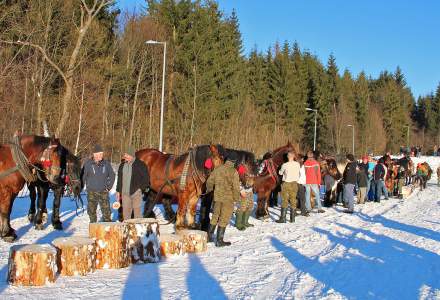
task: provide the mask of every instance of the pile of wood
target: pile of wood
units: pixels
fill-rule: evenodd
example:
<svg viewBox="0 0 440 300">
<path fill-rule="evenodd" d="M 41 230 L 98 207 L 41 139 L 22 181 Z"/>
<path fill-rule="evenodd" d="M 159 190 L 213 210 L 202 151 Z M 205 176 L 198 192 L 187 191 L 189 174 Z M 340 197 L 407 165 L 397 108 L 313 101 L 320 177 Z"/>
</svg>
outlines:
<svg viewBox="0 0 440 300">
<path fill-rule="evenodd" d="M 182 256 L 188 253 L 199 253 L 207 250 L 207 232 L 195 230 L 183 230 L 175 234 L 168 234 L 160 235 L 159 224 L 155 219 L 143 218 L 124 221 L 123 223 L 109 222 L 93 223 L 89 224 L 89 237 L 74 236 L 58 238 L 52 241 L 52 245 L 46 244 L 41 245 L 35 244 L 15 245 L 10 248 L 8 276 L 8 282 L 13 285 L 22 286 L 41 286 L 55 281 L 57 272 L 62 276 L 84 276 L 98 269 L 113 269 L 124 268 L 133 263 L 152 263 L 159 262 L 161 257 Z"/>
</svg>

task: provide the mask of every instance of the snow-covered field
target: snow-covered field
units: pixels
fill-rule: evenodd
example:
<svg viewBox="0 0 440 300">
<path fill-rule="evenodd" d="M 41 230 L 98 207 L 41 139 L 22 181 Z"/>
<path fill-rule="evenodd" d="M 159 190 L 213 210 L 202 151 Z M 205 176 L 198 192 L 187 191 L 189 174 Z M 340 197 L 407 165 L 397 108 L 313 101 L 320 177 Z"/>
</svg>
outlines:
<svg viewBox="0 0 440 300">
<path fill-rule="evenodd" d="M 279 208 L 271 211 L 272 220 L 265 222 L 250 220 L 256 226 L 241 233 L 232 227 L 227 227 L 226 238 L 233 243 L 231 247 L 217 248 L 210 244 L 206 253 L 167 260 L 157 264 L 135 265 L 119 270 L 99 270 L 87 277 L 60 277 L 51 286 L 26 288 L 9 286 L 6 282 L 8 253 L 11 245 L 0 241 L 0 299 L 211 299 L 419 299 L 440 299 L 440 189 L 437 185 L 437 178 L 435 173 L 424 192 L 415 191 L 407 200 L 390 199 L 379 204 L 371 203 L 356 206 L 354 215 L 343 214 L 341 207 L 330 209 L 324 214 L 312 214 L 310 218 L 298 217 L 296 223 L 278 224 L 273 221 L 279 216 Z M 88 234 L 88 215 L 76 216 L 74 203 L 65 197 L 62 203 L 62 220 L 66 230 L 60 232 L 47 225 L 43 231 L 37 231 L 29 223 L 26 216 L 29 203 L 28 198 L 18 198 L 14 204 L 12 225 L 17 231 L 19 239 L 16 243 L 50 243 L 55 237 Z M 440 162 L 440 158 L 422 157 L 415 161 L 427 161 L 435 171 Z M 169 225 L 161 227 L 161 232 L 172 232 L 173 228 Z"/>
</svg>

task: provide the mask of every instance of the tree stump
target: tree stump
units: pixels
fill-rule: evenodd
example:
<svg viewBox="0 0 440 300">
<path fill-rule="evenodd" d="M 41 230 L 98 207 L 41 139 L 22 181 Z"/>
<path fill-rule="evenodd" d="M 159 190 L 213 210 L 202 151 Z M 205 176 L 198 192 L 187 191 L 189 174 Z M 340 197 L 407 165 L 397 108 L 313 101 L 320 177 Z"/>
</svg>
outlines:
<svg viewBox="0 0 440 300">
<path fill-rule="evenodd" d="M 128 242 L 129 242 L 128 227 L 126 223 L 104 222 L 92 223 L 89 226 L 89 236 L 96 242 L 96 269 L 115 269 L 127 267 L 130 263 L 129 247 Z"/>
<path fill-rule="evenodd" d="M 179 235 L 173 234 L 162 234 L 160 237 L 160 248 L 162 257 L 166 257 L 181 256 L 185 254 L 186 252 L 185 246 L 184 244 L 183 237 Z"/>
<path fill-rule="evenodd" d="M 85 237 L 62 237 L 54 240 L 52 243 L 57 249 L 57 263 L 59 274 L 66 276 L 75 276 L 79 275 L 83 276 L 96 270 L 96 245 L 93 239 Z"/>
<path fill-rule="evenodd" d="M 198 230 L 192 230 L 184 229 L 186 230 L 181 230 L 176 233 L 181 236 L 182 236 L 184 244 L 185 252 L 191 253 L 195 253 L 204 252 L 207 250 L 207 232 Z"/>
<path fill-rule="evenodd" d="M 154 263 L 160 261 L 160 247 L 158 238 L 160 234 L 159 229 L 159 225 L 156 219 L 150 218 L 139 218 L 126 220 L 123 222 L 128 225 L 129 239 L 129 249 L 132 263 Z"/>
<path fill-rule="evenodd" d="M 8 282 L 13 285 L 22 286 L 42 286 L 46 284 L 55 282 L 57 269 L 56 262 L 56 257 L 57 253 L 55 248 L 48 244 L 26 244 L 22 245 L 15 245 L 10 248 L 8 267 Z"/>
</svg>

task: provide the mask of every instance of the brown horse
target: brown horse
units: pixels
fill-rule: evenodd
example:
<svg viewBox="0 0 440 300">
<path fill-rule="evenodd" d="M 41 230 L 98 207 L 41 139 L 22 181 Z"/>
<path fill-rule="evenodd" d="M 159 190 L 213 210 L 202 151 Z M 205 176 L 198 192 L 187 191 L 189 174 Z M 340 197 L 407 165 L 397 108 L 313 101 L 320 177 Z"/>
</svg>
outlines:
<svg viewBox="0 0 440 300">
<path fill-rule="evenodd" d="M 224 162 L 215 145 L 202 145 L 190 150 L 190 151 L 178 156 L 163 153 L 155 149 L 144 149 L 137 151 L 136 156 L 147 165 L 150 175 L 150 185 L 151 189 L 158 193 L 157 200 L 161 194 L 177 197 L 178 203 L 178 207 L 176 223 L 176 229 L 181 229 L 185 227 L 185 217 L 186 215 L 187 227 L 195 227 L 194 219 L 197 201 L 202 193 L 202 187 L 210 173 L 210 169 L 206 168 L 205 164 L 207 160 L 211 160 L 211 167 L 216 167 Z M 151 201 L 149 209 L 146 213 L 148 216 L 157 201 Z"/>
<path fill-rule="evenodd" d="M 266 159 L 263 160 L 260 174 L 254 178 L 254 190 L 257 195 L 257 202 L 256 219 L 264 219 L 269 216 L 268 207 L 268 203 L 271 192 L 277 187 L 280 183 L 278 172 L 279 167 L 285 162 L 285 158 L 286 154 L 290 151 L 295 151 L 291 143 L 289 141 L 288 144 L 272 151 L 271 155 L 265 155 Z"/>
<path fill-rule="evenodd" d="M 42 173 L 44 177 L 39 179 L 47 180 L 55 184 L 59 184 L 60 180 L 61 162 L 61 158 L 58 151 L 61 147 L 58 139 L 49 138 L 40 136 L 26 135 L 17 137 L 17 144 L 6 144 L 0 145 L 0 234 L 4 241 L 12 242 L 16 237 L 15 231 L 10 227 L 10 216 L 14 200 L 24 186 L 26 180 L 37 180 L 32 174 Z M 22 163 L 16 164 L 13 157 L 13 153 L 17 157 L 19 156 Z"/>
</svg>

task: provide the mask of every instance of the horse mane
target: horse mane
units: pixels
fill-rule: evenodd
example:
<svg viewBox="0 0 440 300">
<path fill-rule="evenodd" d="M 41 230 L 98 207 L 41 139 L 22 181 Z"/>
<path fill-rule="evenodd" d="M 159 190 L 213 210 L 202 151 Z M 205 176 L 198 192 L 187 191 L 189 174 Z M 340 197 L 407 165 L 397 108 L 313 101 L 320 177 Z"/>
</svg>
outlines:
<svg viewBox="0 0 440 300">
<path fill-rule="evenodd" d="M 228 148 L 226 148 L 220 145 L 216 145 L 219 150 L 220 155 L 226 160 L 226 159 L 230 159 L 234 161 L 236 161 L 236 168 L 239 164 L 244 163 L 248 163 L 254 166 L 256 162 L 254 153 L 247 151 L 243 150 L 239 150 Z"/>
</svg>

